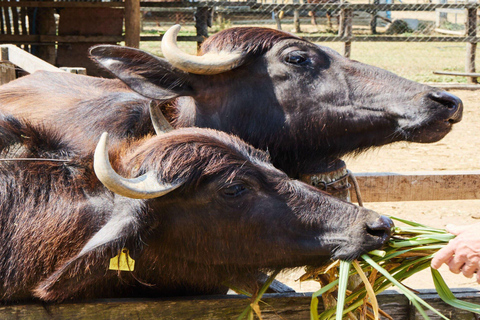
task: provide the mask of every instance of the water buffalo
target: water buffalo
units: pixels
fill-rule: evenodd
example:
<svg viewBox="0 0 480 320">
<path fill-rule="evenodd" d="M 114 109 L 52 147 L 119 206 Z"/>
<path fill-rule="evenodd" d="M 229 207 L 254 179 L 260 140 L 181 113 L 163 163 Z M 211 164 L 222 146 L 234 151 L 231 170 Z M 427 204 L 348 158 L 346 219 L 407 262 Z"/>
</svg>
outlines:
<svg viewBox="0 0 480 320">
<path fill-rule="evenodd" d="M 433 142 L 443 138 L 462 117 L 462 101 L 447 92 L 404 79 L 384 70 L 345 58 L 327 47 L 319 46 L 290 34 L 272 29 L 247 27 L 227 29 L 207 39 L 202 46 L 202 56 L 187 55 L 176 47 L 176 37 L 180 27 L 175 25 L 164 36 L 161 49 L 167 59 L 159 58 L 140 50 L 118 46 L 98 46 L 91 49 L 91 57 L 122 81 L 95 78 L 78 75 L 41 72 L 22 78 L 0 88 L 0 111 L 28 118 L 32 121 L 52 124 L 76 138 L 79 144 L 95 145 L 102 131 L 108 131 L 114 139 L 122 139 L 129 136 L 140 137 L 153 130 L 147 112 L 151 99 L 160 105 L 175 127 L 207 127 L 235 134 L 255 147 L 269 151 L 273 164 L 293 177 L 306 172 L 317 172 L 316 168 L 346 154 L 397 141 Z"/>
<path fill-rule="evenodd" d="M 102 135 L 94 154 L 78 147 L 62 132 L 46 126 L 36 125 L 8 116 L 0 119 L 0 249 L 0 296 L 2 301 L 17 301 L 36 297 L 46 301 L 62 301 L 66 299 L 204 294 L 218 292 L 225 281 L 237 280 L 259 268 L 284 268 L 321 263 L 330 258 L 352 259 L 367 251 L 380 247 L 389 236 L 392 222 L 374 212 L 334 198 L 306 184 L 293 180 L 271 165 L 265 152 L 257 150 L 232 135 L 210 129 L 184 128 L 165 134 L 115 143 L 107 148 L 106 134 Z M 108 270 L 110 260 L 125 247 L 135 262 L 133 272 Z"/>
</svg>

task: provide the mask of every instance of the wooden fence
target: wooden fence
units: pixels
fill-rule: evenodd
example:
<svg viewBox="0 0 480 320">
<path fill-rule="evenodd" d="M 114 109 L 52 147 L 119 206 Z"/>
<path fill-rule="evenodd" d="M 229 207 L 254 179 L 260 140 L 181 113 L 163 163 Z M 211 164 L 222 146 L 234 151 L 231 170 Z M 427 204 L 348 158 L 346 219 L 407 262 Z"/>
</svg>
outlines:
<svg viewBox="0 0 480 320">
<path fill-rule="evenodd" d="M 222 296 L 200 296 L 180 298 L 160 299 L 131 299 L 99 300 L 73 303 L 53 304 L 43 304 L 37 303 L 0 306 L 0 319 L 5 320 L 63 320 L 67 319 L 72 320 L 155 320 L 160 319 L 165 320 L 194 319 L 198 320 L 229 319 L 236 319 L 249 304 L 250 300 L 244 296 L 232 295 Z M 265 304 L 261 303 L 262 319 L 267 320 L 291 319 L 295 320 L 310 319 L 310 311 L 311 293 L 291 293 L 287 294 L 265 294 L 262 300 Z M 395 291 L 389 290 L 377 296 L 381 308 L 396 320 L 419 320 L 423 318 L 405 296 L 399 294 Z M 419 296 L 452 320 L 478 320 L 478 315 L 466 311 L 455 309 L 443 303 L 434 290 L 421 290 Z M 453 293 L 461 300 L 480 304 L 480 292 L 472 289 L 454 289 Z M 428 309 L 427 314 L 433 320 L 442 319 Z M 324 311 L 320 303 L 319 312 Z"/>
</svg>

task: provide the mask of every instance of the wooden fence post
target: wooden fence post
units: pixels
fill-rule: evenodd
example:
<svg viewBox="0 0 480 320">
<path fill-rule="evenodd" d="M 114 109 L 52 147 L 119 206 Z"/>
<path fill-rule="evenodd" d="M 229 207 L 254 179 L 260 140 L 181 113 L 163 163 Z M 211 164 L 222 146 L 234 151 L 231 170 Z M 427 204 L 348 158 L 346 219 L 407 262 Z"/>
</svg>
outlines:
<svg viewBox="0 0 480 320">
<path fill-rule="evenodd" d="M 466 16 L 466 24 L 465 28 L 467 37 L 476 37 L 477 19 L 476 12 L 477 14 L 477 7 L 473 8 L 468 8 Z M 467 42 L 466 47 L 466 57 L 465 72 L 470 73 L 475 73 L 475 60 L 477 43 L 473 42 Z M 469 83 L 477 83 L 477 77 L 469 77 L 468 80 Z"/>
<path fill-rule="evenodd" d="M 351 9 L 341 9 L 340 15 L 339 24 L 338 36 L 348 38 L 352 37 L 353 14 L 353 10 Z M 351 49 L 351 42 L 352 41 L 348 40 L 344 42 L 344 46 L 343 55 L 346 57 L 350 57 Z"/>
<path fill-rule="evenodd" d="M 344 32 L 343 36 L 349 39 L 352 37 L 353 31 L 352 33 L 353 25 L 353 10 L 351 9 L 344 9 Z M 346 40 L 344 44 L 344 50 L 343 55 L 348 58 L 350 57 L 351 51 L 351 46 L 352 42 L 350 40 Z"/>
<path fill-rule="evenodd" d="M 125 45 L 131 47 L 135 48 L 139 48 L 140 40 L 140 33 L 141 25 L 140 16 L 141 18 L 140 11 L 140 0 L 125 0 Z"/>
<path fill-rule="evenodd" d="M 33 22 L 36 24 L 36 33 L 40 35 L 56 35 L 56 25 L 55 18 L 54 14 L 55 10 L 54 8 L 38 8 L 36 15 L 36 21 Z M 49 63 L 54 65 L 56 62 L 56 50 L 55 45 L 39 45 L 37 48 L 36 56 Z"/>
<path fill-rule="evenodd" d="M 377 17 L 378 11 L 374 9 L 371 13 L 372 15 L 372 17 L 370 23 L 371 34 L 373 35 L 377 34 L 377 29 L 376 31 L 377 23 Z M 380 3 L 380 1 L 378 0 L 374 0 L 373 3 L 375 5 L 379 5 Z"/>
<path fill-rule="evenodd" d="M 2 85 L 16 79 L 15 65 L 7 61 L 0 61 L 0 85 Z"/>
<path fill-rule="evenodd" d="M 295 9 L 294 12 L 294 17 L 293 21 L 294 25 L 294 31 L 295 33 L 299 33 L 301 32 L 300 23 L 300 13 L 298 9 Z"/>
<path fill-rule="evenodd" d="M 2 85 L 16 79 L 15 65 L 13 64 L 9 61 L 9 52 L 8 48 L 0 48 L 0 85 Z"/>
<path fill-rule="evenodd" d="M 197 34 L 198 37 L 202 37 L 201 41 L 197 42 L 197 50 L 199 50 L 202 43 L 207 37 L 208 39 L 208 27 L 212 25 L 212 13 L 213 9 L 208 7 L 197 7 L 197 9 L 195 13 L 195 26 Z"/>
<path fill-rule="evenodd" d="M 280 11 L 274 10 L 273 12 L 274 18 L 276 22 L 276 26 L 277 30 L 282 30 L 281 21 L 284 15 L 284 11 Z"/>
<path fill-rule="evenodd" d="M 338 35 L 340 37 L 344 37 L 345 35 L 345 10 L 347 9 L 341 9 L 339 14 L 339 18 Z"/>
</svg>

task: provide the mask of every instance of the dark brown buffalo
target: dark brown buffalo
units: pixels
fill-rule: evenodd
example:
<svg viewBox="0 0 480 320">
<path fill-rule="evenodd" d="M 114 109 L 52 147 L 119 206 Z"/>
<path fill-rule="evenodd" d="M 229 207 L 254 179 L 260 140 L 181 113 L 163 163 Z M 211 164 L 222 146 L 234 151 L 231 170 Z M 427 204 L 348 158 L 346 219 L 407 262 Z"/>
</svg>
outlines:
<svg viewBox="0 0 480 320">
<path fill-rule="evenodd" d="M 117 46 L 99 46 L 91 50 L 91 57 L 123 81 L 92 78 L 78 75 L 41 72 L 15 81 L 0 88 L 0 110 L 40 122 L 52 123 L 61 130 L 76 136 L 79 143 L 94 145 L 102 131 L 108 131 L 115 140 L 130 136 L 139 137 L 152 131 L 147 109 L 151 98 L 161 105 L 176 127 L 208 127 L 235 134 L 256 147 L 270 152 L 273 164 L 295 178 L 300 173 L 315 171 L 316 167 L 349 153 L 356 152 L 397 141 L 434 142 L 444 137 L 461 118 L 463 108 L 460 99 L 446 92 L 404 79 L 384 70 L 345 58 L 327 47 L 319 46 L 290 34 L 272 29 L 247 27 L 227 29 L 207 39 L 202 48 L 203 56 L 188 56 L 176 47 L 175 41 L 179 25 L 165 33 L 162 49 L 168 60 L 156 57 L 140 50 Z"/>
<path fill-rule="evenodd" d="M 59 131 L 6 117 L 0 119 L 0 155 L 9 161 L 0 161 L 0 290 L 1 301 L 18 301 L 36 297 L 49 302 L 83 298 L 187 295 L 219 292 L 223 282 L 236 281 L 260 268 L 285 268 L 325 262 L 329 258 L 354 259 L 362 253 L 380 247 L 390 234 L 392 221 L 373 212 L 339 200 L 303 183 L 291 179 L 270 164 L 265 153 L 251 147 L 235 137 L 209 129 L 184 128 L 159 136 L 149 136 L 131 141 L 116 143 L 107 150 L 106 135 L 102 135 L 94 155 L 90 152 L 85 153 Z M 127 248 L 135 262 L 134 272 L 108 270 L 109 262 L 123 248 Z"/>
</svg>

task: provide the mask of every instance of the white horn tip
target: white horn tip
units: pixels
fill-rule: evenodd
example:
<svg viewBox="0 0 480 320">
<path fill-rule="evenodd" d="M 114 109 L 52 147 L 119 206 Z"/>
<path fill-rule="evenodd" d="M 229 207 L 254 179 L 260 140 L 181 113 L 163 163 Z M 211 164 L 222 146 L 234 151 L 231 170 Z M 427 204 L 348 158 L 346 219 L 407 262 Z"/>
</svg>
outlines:
<svg viewBox="0 0 480 320">
<path fill-rule="evenodd" d="M 181 25 L 177 24 L 175 24 L 175 25 L 171 27 L 165 32 L 164 37 L 165 38 L 170 40 L 172 38 L 176 39 L 177 36 L 181 28 Z"/>
<path fill-rule="evenodd" d="M 104 132 L 102 133 L 96 148 L 95 153 L 99 152 L 106 149 L 108 142 L 108 133 L 106 132 Z"/>
</svg>

